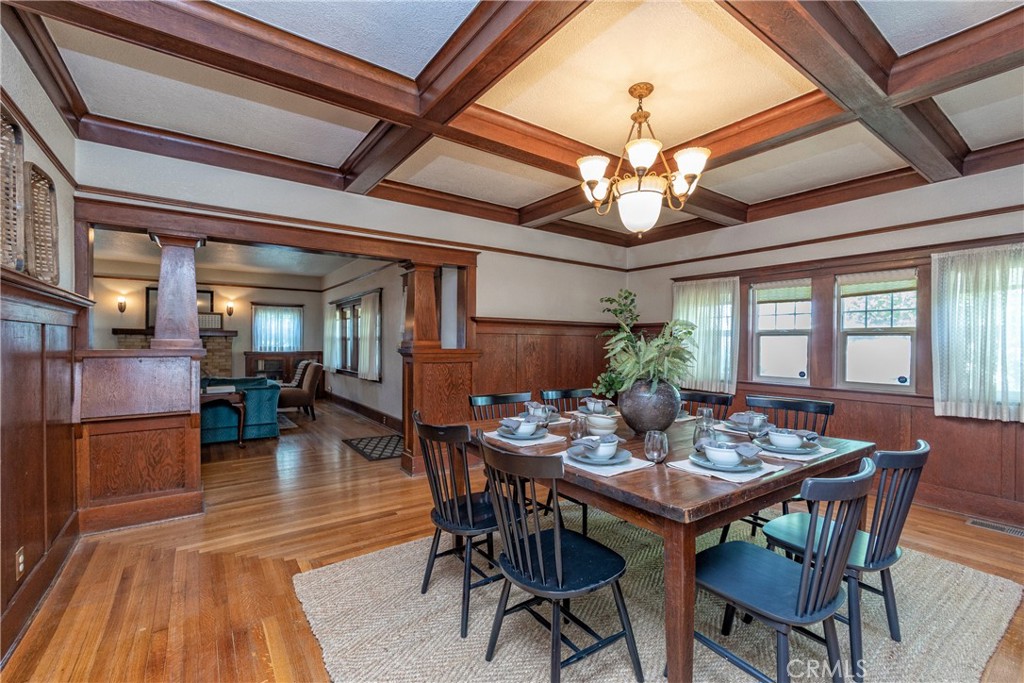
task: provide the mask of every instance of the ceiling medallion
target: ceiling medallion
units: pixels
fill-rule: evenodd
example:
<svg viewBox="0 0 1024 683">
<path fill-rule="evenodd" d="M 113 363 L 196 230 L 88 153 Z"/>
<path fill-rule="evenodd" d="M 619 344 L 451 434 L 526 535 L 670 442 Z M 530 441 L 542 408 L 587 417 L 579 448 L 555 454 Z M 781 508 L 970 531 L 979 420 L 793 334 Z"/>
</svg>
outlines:
<svg viewBox="0 0 1024 683">
<path fill-rule="evenodd" d="M 653 92 L 653 84 L 642 82 L 629 87 L 629 95 L 638 100 L 637 109 L 631 116 L 633 123 L 614 173 L 610 179 L 605 176 L 610 159 L 600 155 L 581 157 L 577 161 L 583 180 L 581 187 L 588 201 L 592 203 L 599 216 L 607 215 L 614 201 L 618 206 L 620 220 L 628 230 L 641 235 L 654 226 L 659 218 L 664 199 L 671 210 L 680 211 L 696 187 L 710 153 L 710 149 L 699 147 L 682 149 L 673 155 L 677 168 L 674 173 L 662 153 L 662 143 L 656 139 L 649 123 L 650 113 L 642 108 L 643 99 Z M 625 158 L 633 168 L 635 175 L 627 173 L 619 174 Z M 653 170 L 659 159 L 664 169 L 660 174 Z M 643 135 L 644 126 L 647 130 L 648 138 Z"/>
</svg>

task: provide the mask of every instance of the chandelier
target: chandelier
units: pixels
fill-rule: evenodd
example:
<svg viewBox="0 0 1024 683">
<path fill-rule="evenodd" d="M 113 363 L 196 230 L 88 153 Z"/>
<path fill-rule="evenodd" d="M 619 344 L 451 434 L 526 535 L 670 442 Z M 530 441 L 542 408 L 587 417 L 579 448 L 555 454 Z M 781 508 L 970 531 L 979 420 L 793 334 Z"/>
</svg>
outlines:
<svg viewBox="0 0 1024 683">
<path fill-rule="evenodd" d="M 653 227 L 658 220 L 664 200 L 672 211 L 680 211 L 696 187 L 710 153 L 709 149 L 701 147 L 686 148 L 673 154 L 677 169 L 674 173 L 662 153 L 662 143 L 656 139 L 649 123 L 650 113 L 643 109 L 643 99 L 653 92 L 653 84 L 642 82 L 629 87 L 629 95 L 638 100 L 637 109 L 631 116 L 633 123 L 612 177 L 608 179 L 605 174 L 610 161 L 608 157 L 599 155 L 581 157 L 577 161 L 583 180 L 581 188 L 600 216 L 608 215 L 613 202 L 617 204 L 620 219 L 625 227 L 632 232 L 642 234 Z M 636 174 L 620 173 L 625 158 Z M 664 169 L 660 174 L 653 170 L 659 159 Z M 649 136 L 644 138 L 644 126 Z"/>
</svg>

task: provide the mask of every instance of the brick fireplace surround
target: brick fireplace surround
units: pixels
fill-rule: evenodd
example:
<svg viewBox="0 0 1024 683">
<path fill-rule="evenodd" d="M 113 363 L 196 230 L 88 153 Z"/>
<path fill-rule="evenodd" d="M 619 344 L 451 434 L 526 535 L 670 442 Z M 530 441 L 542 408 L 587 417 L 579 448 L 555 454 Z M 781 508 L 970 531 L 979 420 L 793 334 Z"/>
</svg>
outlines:
<svg viewBox="0 0 1024 683">
<path fill-rule="evenodd" d="M 223 377 L 233 377 L 232 360 L 233 340 L 237 335 L 237 331 L 217 330 L 200 330 L 200 337 L 204 348 L 207 352 L 206 356 L 200 361 L 200 368 L 202 376 Z M 120 329 L 116 328 L 111 331 L 116 336 L 119 349 L 148 349 L 153 336 L 153 329 Z"/>
</svg>

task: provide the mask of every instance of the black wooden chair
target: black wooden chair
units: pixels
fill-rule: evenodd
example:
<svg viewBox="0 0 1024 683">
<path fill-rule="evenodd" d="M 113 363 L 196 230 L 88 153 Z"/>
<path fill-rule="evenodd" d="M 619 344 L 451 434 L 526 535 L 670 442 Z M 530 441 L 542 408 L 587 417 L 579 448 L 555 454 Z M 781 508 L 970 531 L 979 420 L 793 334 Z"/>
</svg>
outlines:
<svg viewBox="0 0 1024 683">
<path fill-rule="evenodd" d="M 545 404 L 555 406 L 560 413 L 577 410 L 583 398 L 592 396 L 592 390 L 588 388 L 581 388 L 579 389 L 550 389 L 541 391 L 541 399 Z"/>
<path fill-rule="evenodd" d="M 833 681 L 842 681 L 842 668 L 834 615 L 845 599 L 842 588 L 843 577 L 875 470 L 873 462 L 865 457 L 858 473 L 849 477 L 809 479 L 802 484 L 801 494 L 810 503 L 812 517 L 834 520 L 825 533 L 821 525 L 812 525 L 801 541 L 802 562 L 797 563 L 751 543 L 736 541 L 714 546 L 697 554 L 695 573 L 697 586 L 722 598 L 727 603 L 721 633 L 726 636 L 731 633 L 736 610 L 741 609 L 776 631 L 776 679 L 781 683 L 789 683 L 789 636 L 794 630 L 825 644 Z M 750 675 L 762 681 L 772 681 L 768 676 L 705 635 L 695 632 L 697 640 Z M 805 628 L 819 622 L 823 625 L 824 638 Z"/>
<path fill-rule="evenodd" d="M 762 396 L 747 396 L 745 401 L 748 408 L 766 414 L 770 423 L 782 428 L 791 429 L 802 429 L 815 432 L 822 437 L 826 436 L 829 419 L 834 413 L 835 404 L 831 402 L 807 399 Z M 758 512 L 739 520 L 751 525 L 751 536 L 756 535 L 757 529 L 762 528 L 769 520 Z M 802 500 L 799 495 L 782 502 L 783 514 L 788 514 L 790 503 Z M 724 543 L 731 525 L 726 525 L 721 532 L 719 543 Z"/>
<path fill-rule="evenodd" d="M 481 395 L 470 395 L 469 400 L 474 420 L 495 419 L 510 417 L 515 417 L 520 413 L 525 411 L 524 403 L 528 402 L 532 399 L 530 392 L 519 392 L 517 393 L 505 393 Z"/>
<path fill-rule="evenodd" d="M 498 530 L 489 492 L 472 492 L 465 446 L 471 438 L 468 425 L 438 426 L 423 424 L 419 411 L 414 411 L 413 418 L 421 446 L 426 473 L 434 505 L 431 516 L 435 529 L 421 590 L 427 592 L 435 558 L 453 554 L 462 554 L 464 565 L 461 612 L 461 637 L 467 637 L 470 590 L 490 583 L 502 577 L 500 571 L 488 575 L 472 563 L 472 554 L 476 548 L 493 570 L 498 568 L 493 556 L 493 533 Z M 442 531 L 452 534 L 454 543 L 451 549 L 438 553 L 438 547 Z M 482 578 L 475 582 L 470 582 L 473 571 Z M 486 543 L 486 552 L 477 548 Z M 483 540 L 473 541 L 477 536 L 485 536 Z"/>
<path fill-rule="evenodd" d="M 681 389 L 679 393 L 682 401 L 686 403 L 686 411 L 691 415 L 696 415 L 699 408 L 706 407 L 712 408 L 715 419 L 722 420 L 726 418 L 734 399 L 734 395 L 726 393 L 706 392 Z"/>
<path fill-rule="evenodd" d="M 930 451 L 929 443 L 918 439 L 915 449 L 910 451 L 878 451 L 871 457 L 880 472 L 869 530 L 856 532 L 850 556 L 845 569 L 848 597 L 848 618 L 836 617 L 849 624 L 852 669 L 856 681 L 863 681 L 863 652 L 860 595 L 861 588 L 883 597 L 891 639 L 897 642 L 901 640 L 897 609 L 890 570 L 903 554 L 898 543 L 922 471 Z M 803 541 L 807 536 L 811 518 L 809 514 L 800 512 L 782 516 L 769 522 L 763 529 L 770 548 L 781 547 L 794 554 L 805 552 Z M 866 572 L 880 572 L 882 588 L 877 588 L 861 581 Z M 819 518 L 816 522 L 819 534 L 822 522 Z"/>
<path fill-rule="evenodd" d="M 498 562 L 506 580 L 500 597 L 486 654 L 486 661 L 492 661 L 504 616 L 525 610 L 551 631 L 551 682 L 558 683 L 562 669 L 625 637 L 635 677 L 642 683 L 644 676 L 619 581 L 627 567 L 624 558 L 604 545 L 563 527 L 557 502 L 553 506 L 554 523 L 542 529 L 543 519 L 537 506 L 530 506 L 527 499 L 535 499 L 538 485 L 548 487 L 557 494 L 557 486 L 564 473 L 562 457 L 514 454 L 493 447 L 485 442 L 481 431 L 478 435 L 503 546 Z M 603 638 L 569 610 L 571 599 L 589 594 L 607 586 L 611 586 L 623 630 Z M 596 642 L 582 648 L 562 632 L 563 619 L 579 627 Z M 533 596 L 516 605 L 507 607 L 512 584 Z M 535 608 L 543 602 L 550 602 L 552 606 L 550 621 Z M 561 654 L 563 644 L 573 651 L 564 661 Z"/>
</svg>

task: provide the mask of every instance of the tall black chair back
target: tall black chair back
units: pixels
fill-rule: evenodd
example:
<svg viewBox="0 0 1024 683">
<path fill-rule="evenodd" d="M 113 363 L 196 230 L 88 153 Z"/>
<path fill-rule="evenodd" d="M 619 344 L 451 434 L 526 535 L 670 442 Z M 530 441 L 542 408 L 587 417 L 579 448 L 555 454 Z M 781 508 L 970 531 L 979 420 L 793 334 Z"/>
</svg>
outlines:
<svg viewBox="0 0 1024 683">
<path fill-rule="evenodd" d="M 914 450 L 902 452 L 888 451 L 876 451 L 872 458 L 880 472 L 871 522 L 868 532 L 868 545 L 865 555 L 865 568 L 869 570 L 891 565 L 895 559 L 899 540 L 923 469 L 930 453 L 930 444 L 919 439 Z"/>
<path fill-rule="evenodd" d="M 686 411 L 691 415 L 696 415 L 699 408 L 708 407 L 712 408 L 715 419 L 721 420 L 727 417 L 734 398 L 734 394 L 686 390 L 680 389 L 680 399 L 686 403 Z"/>
<path fill-rule="evenodd" d="M 747 407 L 767 414 L 769 422 L 781 428 L 811 430 L 822 436 L 826 435 L 829 418 L 834 414 L 835 404 L 831 402 L 807 399 L 761 396 L 747 396 L 745 400 Z"/>
<path fill-rule="evenodd" d="M 546 404 L 555 406 L 559 412 L 566 412 L 578 409 L 582 399 L 593 395 L 592 389 L 586 388 L 581 388 L 579 389 L 550 389 L 541 391 L 541 400 Z"/>
<path fill-rule="evenodd" d="M 514 417 L 525 410 L 523 404 L 531 400 L 531 392 L 506 393 L 481 395 L 470 395 L 469 400 L 474 420 L 495 419 L 510 417 Z"/>
<path fill-rule="evenodd" d="M 427 593 L 432 571 L 436 558 L 454 554 L 463 556 L 463 580 L 460 633 L 463 638 L 467 637 L 470 590 L 488 584 L 502 577 L 500 571 L 489 575 L 473 564 L 473 552 L 477 552 L 493 570 L 498 566 L 493 557 L 493 533 L 498 530 L 489 492 L 473 492 L 466 455 L 466 446 L 470 439 L 470 431 L 467 425 L 433 425 L 425 424 L 419 411 L 414 411 L 412 416 L 423 455 L 426 474 L 434 505 L 431 517 L 435 530 L 421 587 L 421 593 Z M 442 531 L 452 534 L 455 541 L 452 548 L 439 553 L 438 548 Z M 474 582 L 470 579 L 474 572 L 481 578 Z M 482 540 L 473 540 L 480 535 Z"/>
<path fill-rule="evenodd" d="M 842 584 L 853 541 L 861 519 L 876 468 L 872 460 L 864 459 L 857 474 L 842 478 L 805 480 L 800 495 L 809 502 L 811 519 L 823 518 L 825 524 L 808 524 L 808 531 L 804 546 L 800 584 L 797 596 L 797 615 L 805 616 L 818 612 L 835 599 Z"/>
</svg>

